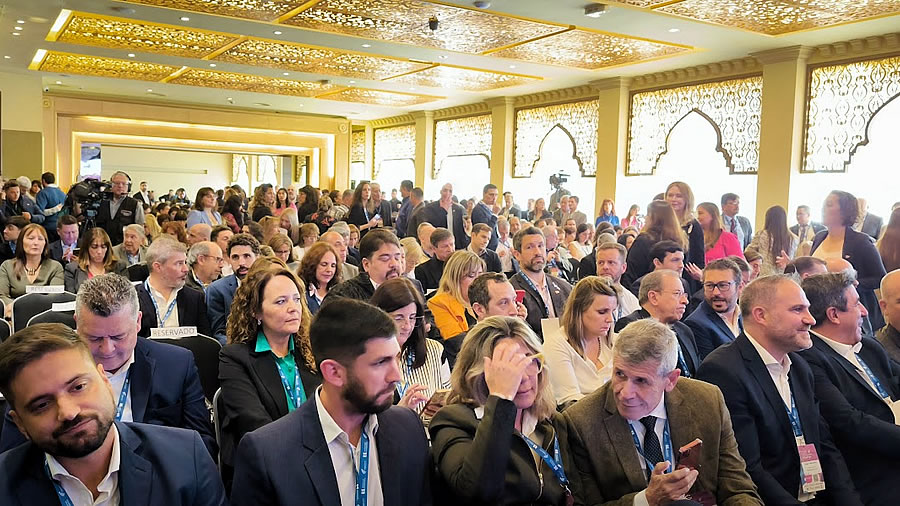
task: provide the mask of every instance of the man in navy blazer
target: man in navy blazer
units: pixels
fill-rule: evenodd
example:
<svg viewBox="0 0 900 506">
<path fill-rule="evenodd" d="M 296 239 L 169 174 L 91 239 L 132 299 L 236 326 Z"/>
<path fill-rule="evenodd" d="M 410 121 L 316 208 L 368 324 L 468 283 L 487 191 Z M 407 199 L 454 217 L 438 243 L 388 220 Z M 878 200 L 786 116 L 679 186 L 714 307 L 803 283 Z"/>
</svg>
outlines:
<svg viewBox="0 0 900 506">
<path fill-rule="evenodd" d="M 491 232 L 490 240 L 488 241 L 487 248 L 493 252 L 496 251 L 499 240 L 499 233 L 497 227 L 498 217 L 493 209 L 496 205 L 499 194 L 497 186 L 493 184 L 486 184 L 483 189 L 483 199 L 473 207 L 471 218 L 473 226 L 481 222 L 490 228 Z M 500 272 L 499 270 L 494 272 Z"/>
<path fill-rule="evenodd" d="M 692 331 L 696 342 L 699 355 L 701 361 L 718 346 L 732 342 L 743 329 L 739 310 L 737 303 L 740 294 L 742 281 L 740 268 L 729 258 L 721 258 L 708 263 L 703 271 L 703 290 L 704 300 L 684 322 Z"/>
<path fill-rule="evenodd" d="M 231 310 L 231 305 L 240 280 L 244 278 L 260 253 L 258 241 L 249 234 L 240 233 L 233 236 L 229 241 L 226 254 L 233 269 L 234 274 L 219 279 L 208 286 L 206 293 L 206 307 L 212 335 L 224 345 L 226 344 L 226 329 L 228 316 Z"/>
<path fill-rule="evenodd" d="M 16 333 L 0 345 L 0 390 L 12 406 L 11 417 L 18 428 L 29 435 L 30 441 L 0 455 L 0 504 L 22 506 L 58 504 L 91 504 L 95 502 L 160 506 L 179 505 L 226 505 L 224 489 L 213 461 L 196 431 L 136 423 L 115 421 L 118 405 L 101 364 L 95 364 L 89 349 L 73 330 L 62 324 L 36 324 Z"/>
<path fill-rule="evenodd" d="M 424 221 L 431 223 L 434 227 L 446 227 L 451 231 L 455 240 L 455 249 L 458 250 L 464 249 L 469 243 L 469 239 L 464 229 L 463 220 L 466 211 L 462 206 L 452 201 L 453 193 L 453 187 L 451 183 L 447 183 L 442 186 L 440 191 L 441 197 L 439 200 L 426 204 L 422 210 Z M 447 222 L 452 220 L 452 224 Z"/>
<path fill-rule="evenodd" d="M 352 299 L 338 298 L 324 303 L 310 327 L 310 342 L 324 383 L 310 399 L 293 412 L 244 436 L 239 444 L 231 499 L 234 506 L 286 505 L 323 506 L 354 504 L 358 484 L 375 503 L 393 506 L 431 505 L 429 477 L 432 467 L 423 426 L 414 411 L 392 405 L 394 393 L 401 377 L 396 357 L 399 352 L 394 324 L 387 314 L 370 304 Z"/>
<path fill-rule="evenodd" d="M 810 502 L 838 506 L 863 504 L 851 481 L 845 461 L 833 443 L 828 426 L 820 414 L 818 399 L 815 394 L 813 374 L 807 362 L 796 353 L 812 346 L 809 329 L 815 322 L 808 310 L 809 304 L 800 286 L 787 275 L 759 277 L 744 288 L 740 303 L 745 330 L 734 342 L 721 346 L 707 356 L 699 368 L 697 379 L 713 383 L 721 389 L 731 416 L 740 452 L 765 504 L 784 505 Z M 814 449 L 824 479 L 824 491 L 801 483 L 801 443 L 803 452 L 811 454 Z M 792 420 L 791 412 L 796 413 L 796 429 Z M 798 441 L 797 429 L 803 439 Z"/>
<path fill-rule="evenodd" d="M 820 401 L 820 410 L 828 423 L 835 442 L 844 457 L 858 491 L 867 505 L 893 505 L 900 494 L 900 459 L 900 426 L 896 425 L 891 405 L 899 399 L 898 374 L 900 366 L 890 361 L 884 348 L 874 338 L 862 336 L 861 323 L 866 313 L 854 285 L 855 277 L 848 272 L 813 275 L 803 280 L 802 286 L 810 302 L 810 311 L 817 322 L 812 331 L 812 348 L 799 353 L 811 366 L 815 379 L 816 396 Z"/>
</svg>

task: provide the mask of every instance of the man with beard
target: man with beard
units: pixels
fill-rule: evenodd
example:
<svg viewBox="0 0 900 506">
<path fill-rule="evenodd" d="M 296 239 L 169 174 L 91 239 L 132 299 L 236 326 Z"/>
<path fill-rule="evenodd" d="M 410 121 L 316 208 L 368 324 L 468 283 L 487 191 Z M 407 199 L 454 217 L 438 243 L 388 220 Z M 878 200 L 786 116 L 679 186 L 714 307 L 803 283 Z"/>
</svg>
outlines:
<svg viewBox="0 0 900 506">
<path fill-rule="evenodd" d="M 789 275 L 759 277 L 744 288 L 739 302 L 745 331 L 735 340 L 712 351 L 698 370 L 697 378 L 717 385 L 721 390 L 730 413 L 739 449 L 747 464 L 747 469 L 765 504 L 858 505 L 862 503 L 854 488 L 845 461 L 833 443 L 828 427 L 820 414 L 813 373 L 808 363 L 795 352 L 811 348 L 809 328 L 816 323 L 809 310 L 810 305 L 802 289 Z"/>
<path fill-rule="evenodd" d="M 239 444 L 231 500 L 235 506 L 268 504 L 273 505 L 306 505 L 365 504 L 398 506 L 431 505 L 429 480 L 432 464 L 422 423 L 413 411 L 392 405 L 394 394 L 401 377 L 397 357 L 400 351 L 393 321 L 385 312 L 364 302 L 347 299 L 331 299 L 321 307 L 310 327 L 310 341 L 314 358 L 324 381 L 313 398 L 286 416 L 244 436 Z M 366 238 L 380 231 L 374 229 Z"/>
<path fill-rule="evenodd" d="M 227 317 L 231 310 L 231 304 L 240 281 L 244 278 L 259 254 L 260 243 L 250 234 L 241 233 L 234 235 L 228 243 L 227 256 L 234 273 L 215 281 L 206 290 L 206 302 L 211 330 L 215 338 L 225 345 Z"/>
<path fill-rule="evenodd" d="M 149 338 L 152 328 L 196 327 L 197 332 L 207 336 L 211 333 L 206 308 L 204 293 L 184 285 L 189 269 L 186 259 L 186 247 L 181 243 L 167 236 L 160 236 L 147 248 L 146 261 L 150 272 L 148 278 L 141 284 L 137 285 L 140 310 L 142 314 L 140 336 Z"/>
<path fill-rule="evenodd" d="M 326 296 L 325 302 L 337 297 L 341 297 L 365 301 L 369 300 L 378 286 L 387 280 L 400 276 L 404 264 L 403 257 L 403 251 L 398 239 L 391 231 L 383 229 L 373 229 L 360 240 L 359 249 L 362 259 L 362 271 L 355 277 L 347 280 L 331 289 Z M 423 295 L 422 285 L 416 280 L 410 280 Z"/>
<path fill-rule="evenodd" d="M 694 335 L 701 361 L 718 346 L 732 342 L 743 329 L 740 313 L 737 307 L 742 281 L 741 272 L 737 265 L 726 257 L 708 263 L 703 272 L 703 286 L 704 300 L 692 314 L 685 320 L 685 324 L 691 329 Z"/>
<path fill-rule="evenodd" d="M 0 503 L 7 505 L 91 504 L 226 505 L 224 489 L 215 466 L 197 432 L 183 429 L 115 421 L 116 405 L 110 382 L 101 364 L 95 365 L 87 345 L 69 328 L 62 324 L 36 324 L 16 333 L 0 345 L 0 390 L 12 407 L 10 415 L 17 426 L 31 441 L 0 455 Z"/>
<path fill-rule="evenodd" d="M 546 249 L 544 235 L 538 228 L 530 226 L 519 231 L 513 238 L 513 254 L 521 269 L 510 281 L 515 290 L 525 290 L 524 304 L 527 310 L 527 323 L 543 341 L 541 319 L 554 319 L 561 316 L 567 299 L 572 290 L 571 285 L 565 281 L 544 272 L 544 268 L 546 264 Z"/>
</svg>

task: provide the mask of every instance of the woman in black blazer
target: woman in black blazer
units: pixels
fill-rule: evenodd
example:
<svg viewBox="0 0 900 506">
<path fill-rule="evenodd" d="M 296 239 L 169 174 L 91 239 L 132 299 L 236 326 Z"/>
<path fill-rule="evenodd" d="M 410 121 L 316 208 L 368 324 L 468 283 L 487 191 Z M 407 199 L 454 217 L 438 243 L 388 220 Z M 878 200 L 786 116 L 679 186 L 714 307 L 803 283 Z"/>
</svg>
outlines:
<svg viewBox="0 0 900 506">
<path fill-rule="evenodd" d="M 870 236 L 851 229 L 857 218 L 859 211 L 857 199 L 848 192 L 834 190 L 827 196 L 823 209 L 823 223 L 827 229 L 817 233 L 813 239 L 810 255 L 826 260 L 830 258 L 842 258 L 848 261 L 857 272 L 858 290 L 861 301 L 866 308 L 873 330 L 877 330 L 884 326 L 884 320 L 875 293 L 886 273 L 882 260 Z"/>
<path fill-rule="evenodd" d="M 672 207 L 687 238 L 687 246 L 684 253 L 685 257 L 685 267 L 683 276 L 690 284 L 692 293 L 702 288 L 700 283 L 702 278 L 702 270 L 705 266 L 705 242 L 702 227 L 694 216 L 694 196 L 690 186 L 683 182 L 677 181 L 669 184 L 666 190 L 665 199 Z"/>
<path fill-rule="evenodd" d="M 569 475 L 575 472 L 567 447 L 563 420 L 556 410 L 548 373 L 543 367 L 540 341 L 524 321 L 518 318 L 496 316 L 485 319 L 468 332 L 451 377 L 452 388 L 443 407 L 434 416 L 429 427 L 432 443 L 432 451 L 439 474 L 435 497 L 445 497 L 445 504 L 536 505 L 565 505 L 569 494 Z M 556 473 L 548 463 L 561 465 L 562 473 Z"/>
<path fill-rule="evenodd" d="M 367 181 L 363 181 L 359 183 L 354 192 L 349 214 L 346 220 L 348 224 L 356 225 L 360 231 L 360 239 L 371 229 L 382 226 L 383 223 L 382 219 L 378 219 L 375 214 L 369 213 L 366 209 L 366 205 L 371 195 L 371 184 Z"/>
<path fill-rule="evenodd" d="M 221 387 L 219 406 L 222 439 L 220 443 L 224 477 L 228 483 L 233 470 L 233 457 L 242 436 L 285 415 L 313 396 L 321 380 L 316 370 L 309 340 L 309 327 L 311 318 L 301 284 L 293 273 L 277 264 L 268 263 L 251 270 L 236 292 L 231 308 L 240 308 L 230 313 L 227 324 L 228 345 L 220 352 L 219 378 Z"/>
<path fill-rule="evenodd" d="M 655 244 L 663 240 L 670 240 L 686 248 L 688 239 L 684 232 L 680 227 L 677 217 L 671 205 L 665 201 L 655 200 L 648 205 L 646 223 L 628 251 L 626 260 L 627 268 L 621 279 L 621 285 L 629 289 L 636 280 L 655 269 L 649 252 Z M 701 233 L 701 252 L 705 255 L 702 242 L 702 229 Z M 689 271 L 686 265 L 685 272 Z"/>
</svg>

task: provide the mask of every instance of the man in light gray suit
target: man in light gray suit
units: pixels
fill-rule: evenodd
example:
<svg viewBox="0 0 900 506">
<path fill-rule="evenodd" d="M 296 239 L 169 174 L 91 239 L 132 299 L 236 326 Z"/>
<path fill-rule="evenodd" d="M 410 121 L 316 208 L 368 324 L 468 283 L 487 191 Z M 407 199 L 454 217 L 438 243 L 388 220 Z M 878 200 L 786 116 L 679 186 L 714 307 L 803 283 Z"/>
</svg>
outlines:
<svg viewBox="0 0 900 506">
<path fill-rule="evenodd" d="M 131 224 L 124 227 L 123 238 L 123 242 L 113 247 L 113 253 L 121 265 L 123 269 L 144 261 L 147 249 L 144 244 L 146 240 L 145 233 L 143 225 L 137 224 Z"/>
</svg>

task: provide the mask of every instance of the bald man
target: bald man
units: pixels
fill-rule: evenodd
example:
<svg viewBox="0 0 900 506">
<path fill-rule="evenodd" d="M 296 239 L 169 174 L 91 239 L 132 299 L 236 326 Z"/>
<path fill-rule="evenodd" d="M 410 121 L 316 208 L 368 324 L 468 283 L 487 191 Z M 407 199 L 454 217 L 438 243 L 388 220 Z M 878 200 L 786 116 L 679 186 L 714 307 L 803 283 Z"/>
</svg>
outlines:
<svg viewBox="0 0 900 506">
<path fill-rule="evenodd" d="M 209 224 L 198 223 L 192 226 L 188 229 L 187 240 L 187 244 L 189 247 L 201 242 L 210 241 L 212 228 Z"/>
<path fill-rule="evenodd" d="M 900 330 L 900 268 L 889 273 L 883 278 L 880 286 L 881 296 L 879 304 L 886 321 L 885 326 L 877 331 L 876 338 L 885 348 L 892 360 L 900 363 Z"/>
<path fill-rule="evenodd" d="M 359 273 L 358 267 L 355 266 L 346 261 L 348 253 L 347 245 L 342 235 L 334 231 L 329 231 L 320 236 L 319 240 L 332 246 L 337 251 L 341 261 L 342 279 L 345 280 L 355 278 Z"/>
</svg>

